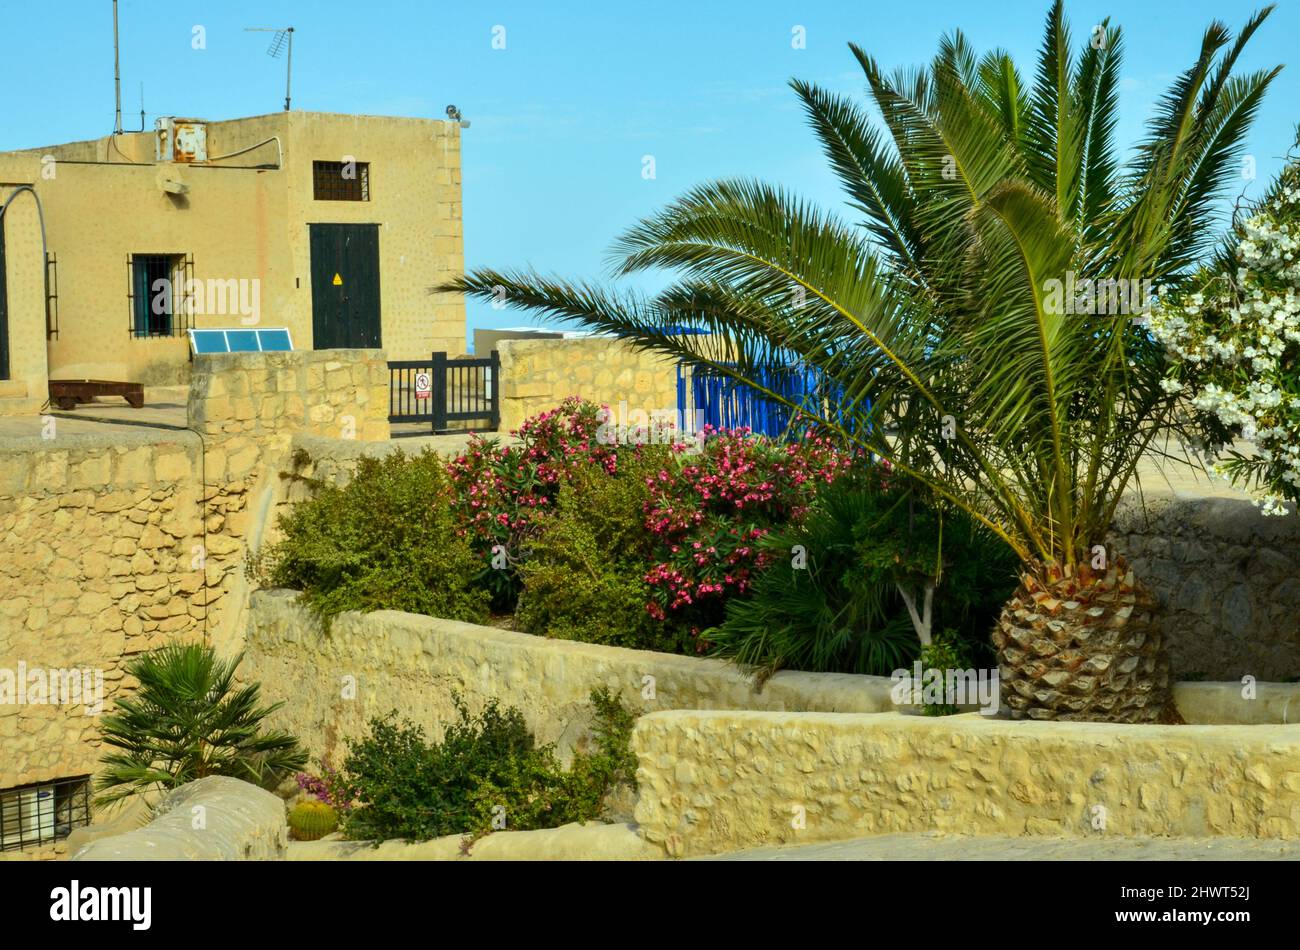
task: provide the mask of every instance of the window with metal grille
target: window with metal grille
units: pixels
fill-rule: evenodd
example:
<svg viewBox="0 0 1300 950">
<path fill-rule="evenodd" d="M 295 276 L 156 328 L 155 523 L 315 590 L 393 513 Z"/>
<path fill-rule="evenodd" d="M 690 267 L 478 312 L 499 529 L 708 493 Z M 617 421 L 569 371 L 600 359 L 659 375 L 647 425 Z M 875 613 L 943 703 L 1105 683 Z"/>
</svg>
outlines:
<svg viewBox="0 0 1300 950">
<path fill-rule="evenodd" d="M 341 162 L 313 161 L 313 174 L 314 199 L 322 200 L 369 201 L 369 164 L 361 162 Z"/>
<path fill-rule="evenodd" d="M 128 295 L 130 307 L 130 333 L 134 337 L 140 338 L 181 335 L 191 326 L 190 317 L 192 309 L 188 295 L 192 282 L 193 258 L 178 254 L 133 254 L 128 257 Z"/>
<path fill-rule="evenodd" d="M 50 844 L 67 837 L 74 828 L 90 824 L 90 775 L 0 790 L 0 851 L 13 851 Z"/>
</svg>

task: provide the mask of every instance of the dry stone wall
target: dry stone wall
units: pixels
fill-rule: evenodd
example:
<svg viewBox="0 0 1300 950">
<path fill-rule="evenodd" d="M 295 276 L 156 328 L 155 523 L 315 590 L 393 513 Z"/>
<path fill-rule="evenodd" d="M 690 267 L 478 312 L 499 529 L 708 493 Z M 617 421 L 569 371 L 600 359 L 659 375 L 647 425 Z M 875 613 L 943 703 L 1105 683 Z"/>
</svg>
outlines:
<svg viewBox="0 0 1300 950">
<path fill-rule="evenodd" d="M 106 425 L 102 434 L 61 434 L 56 419 L 46 438 L 0 439 L 0 789 L 93 774 L 101 754 L 97 714 L 130 686 L 123 669 L 134 655 L 169 642 L 202 637 L 227 653 L 239 645 L 249 583 L 242 569 L 247 548 L 259 540 L 276 496 L 284 491 L 279 474 L 294 434 L 305 433 L 345 440 L 387 439 L 387 366 L 381 350 L 203 356 L 195 360 L 187 431 Z M 34 852 L 42 857 L 64 853 L 60 845 Z M 34 687 L 57 680 L 58 696 Z"/>
<path fill-rule="evenodd" d="M 621 403 L 626 403 L 628 413 L 672 412 L 674 420 L 677 404 L 675 363 L 671 360 L 633 347 L 618 338 L 590 337 L 567 340 L 504 340 L 499 343 L 500 366 L 501 432 L 513 431 L 528 417 L 553 408 L 570 395 L 611 407 L 617 423 Z"/>
<path fill-rule="evenodd" d="M 1167 496 L 1148 497 L 1143 508 L 1134 504 L 1121 509 L 1110 540 L 1113 549 L 1129 558 L 1137 577 L 1147 584 L 1165 609 L 1161 622 L 1176 676 L 1199 676 L 1211 680 L 1238 680 L 1249 675 L 1260 681 L 1286 681 L 1300 678 L 1300 516 L 1266 517 L 1249 501 L 1238 497 L 1181 497 Z"/>
<path fill-rule="evenodd" d="M 204 533 L 204 503 L 197 477 L 200 445 L 192 434 L 179 433 L 158 442 L 141 435 L 81 436 L 5 444 L 0 450 L 0 750 L 0 788 L 92 773 L 99 754 L 96 712 L 106 707 L 125 684 L 123 666 L 133 655 L 173 639 L 201 635 L 220 595 L 228 562 L 217 555 L 205 564 L 198 556 Z M 81 686 L 91 685 L 90 702 L 70 703 L 72 679 L 65 688 L 63 670 L 86 670 Z M 33 685 L 51 684 L 57 670 L 58 689 L 35 690 Z"/>
<path fill-rule="evenodd" d="M 218 354 L 196 358 L 192 376 L 188 409 L 190 426 L 202 439 L 204 483 L 217 510 L 234 507 L 238 514 L 226 533 L 236 538 L 239 555 L 260 545 L 277 497 L 286 492 L 281 478 L 293 439 L 300 432 L 352 442 L 389 439 L 387 358 L 381 350 L 328 350 L 281 353 Z M 231 605 L 213 639 L 218 646 L 232 651 L 242 638 L 249 582 L 242 572 L 230 581 Z"/>
<path fill-rule="evenodd" d="M 545 638 L 507 630 L 390 611 L 336 617 L 328 635 L 289 591 L 259 591 L 253 595 L 247 639 L 246 670 L 260 681 L 267 700 L 286 702 L 275 715 L 275 724 L 301 737 L 313 755 L 340 766 L 346 738 L 367 734 L 368 719 L 394 711 L 420 724 L 435 738 L 455 717 L 452 695 L 459 693 L 474 712 L 491 699 L 519 708 L 540 742 L 557 742 L 565 754 L 585 739 L 590 716 L 589 693 L 604 685 L 637 713 L 674 708 L 739 708 L 880 711 L 891 708 L 888 677 L 778 672 L 758 691 L 733 665 L 720 661 Z"/>
</svg>

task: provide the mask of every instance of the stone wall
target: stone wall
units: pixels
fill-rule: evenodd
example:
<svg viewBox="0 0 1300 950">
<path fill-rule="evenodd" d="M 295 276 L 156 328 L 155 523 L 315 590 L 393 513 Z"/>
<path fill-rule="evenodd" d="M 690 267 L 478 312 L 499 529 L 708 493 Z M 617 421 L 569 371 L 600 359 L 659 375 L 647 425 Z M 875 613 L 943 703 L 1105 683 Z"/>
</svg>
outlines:
<svg viewBox="0 0 1300 950">
<path fill-rule="evenodd" d="M 1250 501 L 1240 497 L 1193 497 L 1162 494 L 1145 498 L 1145 511 L 1134 503 L 1120 510 L 1111 540 L 1114 550 L 1129 557 L 1137 577 L 1145 582 L 1165 608 L 1162 624 L 1176 676 L 1202 676 L 1211 680 L 1237 680 L 1248 675 L 1262 681 L 1284 681 L 1300 677 L 1300 516 L 1265 517 Z"/>
<path fill-rule="evenodd" d="M 190 426 L 208 441 L 210 477 L 216 481 L 244 478 L 252 470 L 255 457 L 269 448 L 283 452 L 294 434 L 301 432 L 344 439 L 380 440 L 389 438 L 387 357 L 382 350 L 330 350 L 277 353 L 239 353 L 196 356 L 188 406 Z"/>
<path fill-rule="evenodd" d="M 218 510 L 235 507 L 241 514 L 227 531 L 239 539 L 238 552 L 259 547 L 277 501 L 288 490 L 280 473 L 286 468 L 293 437 L 303 433 L 351 442 L 389 439 L 387 358 L 382 350 L 329 350 L 280 353 L 239 353 L 196 357 L 188 402 L 189 426 L 202 437 L 204 482 L 211 502 Z M 241 572 L 230 580 L 231 606 L 213 640 L 222 648 L 235 648 L 242 636 L 249 583 Z"/>
<path fill-rule="evenodd" d="M 339 766 L 346 738 L 366 734 L 368 720 L 394 710 L 424 726 L 432 737 L 455 718 L 452 693 L 460 693 L 474 712 L 492 698 L 520 709 L 540 742 L 557 742 L 563 754 L 582 744 L 590 718 L 589 693 L 605 685 L 638 714 L 654 710 L 684 708 L 782 709 L 872 712 L 891 708 L 887 677 L 779 672 L 758 693 L 733 665 L 721 661 L 549 639 L 507 630 L 390 611 L 339 616 L 327 635 L 289 591 L 258 591 L 252 597 L 243 674 L 261 682 L 265 698 L 287 704 L 275 714 L 274 723 L 300 737 L 312 754 Z"/>
<path fill-rule="evenodd" d="M 617 421 L 621 403 L 626 402 L 628 413 L 670 411 L 675 419 L 677 402 L 675 361 L 633 347 L 618 338 L 588 337 L 575 339 L 504 340 L 499 343 L 500 366 L 501 432 L 513 431 L 528 417 L 552 408 L 571 395 L 611 407 Z"/>
<path fill-rule="evenodd" d="M 670 711 L 641 717 L 633 733 L 633 746 L 639 760 L 636 820 L 643 835 L 675 856 L 714 853 L 766 845 L 834 840 L 895 832 L 931 831 L 970 834 L 1300 838 L 1300 735 L 1290 726 L 1134 726 L 1080 723 L 1032 723 L 985 719 L 977 714 L 937 719 L 896 714 L 862 715 L 811 713 Z"/>
<path fill-rule="evenodd" d="M 34 695 L 5 695 L 5 674 L 83 668 L 102 678 L 103 703 L 108 705 L 124 685 L 123 666 L 133 655 L 176 638 L 201 635 L 220 595 L 228 559 L 214 555 L 206 564 L 195 558 L 203 541 L 205 508 L 197 476 L 201 449 L 195 435 L 180 432 L 165 438 L 131 432 L 108 435 L 6 441 L 0 448 L 0 750 L 0 788 L 92 773 L 98 760 L 97 721 L 84 702 L 73 705 L 38 702 Z"/>
<path fill-rule="evenodd" d="M 92 705 L 106 709 L 127 683 L 123 668 L 134 655 L 173 640 L 202 637 L 229 654 L 241 639 L 249 583 L 243 569 L 246 550 L 259 542 L 276 499 L 287 490 L 280 476 L 293 437 L 301 432 L 348 441 L 387 437 L 387 361 L 380 350 L 198 356 L 189 404 L 190 430 L 107 425 L 95 434 L 65 434 L 54 418 L 46 437 L 0 438 L 0 780 L 0 789 L 95 773 L 101 753 L 96 715 L 86 715 L 86 704 L 38 702 L 34 693 L 14 689 L 18 674 L 48 679 L 48 670 L 89 670 L 90 682 L 103 684 Z M 45 857 L 66 851 L 61 845 L 34 852 Z"/>
</svg>

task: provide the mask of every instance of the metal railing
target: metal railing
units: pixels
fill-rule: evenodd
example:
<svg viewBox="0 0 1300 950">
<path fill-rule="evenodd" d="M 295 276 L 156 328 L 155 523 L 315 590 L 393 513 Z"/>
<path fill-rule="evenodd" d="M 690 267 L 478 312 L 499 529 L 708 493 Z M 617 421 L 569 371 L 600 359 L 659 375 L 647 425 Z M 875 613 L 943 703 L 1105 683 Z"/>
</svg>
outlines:
<svg viewBox="0 0 1300 950">
<path fill-rule="evenodd" d="M 473 425 L 452 425 L 452 423 L 481 423 L 480 428 L 495 432 L 500 423 L 500 362 L 498 353 L 494 350 L 489 356 L 448 359 L 445 352 L 433 352 L 429 360 L 389 361 L 390 379 L 389 423 L 428 423 L 433 433 L 475 429 Z"/>
</svg>

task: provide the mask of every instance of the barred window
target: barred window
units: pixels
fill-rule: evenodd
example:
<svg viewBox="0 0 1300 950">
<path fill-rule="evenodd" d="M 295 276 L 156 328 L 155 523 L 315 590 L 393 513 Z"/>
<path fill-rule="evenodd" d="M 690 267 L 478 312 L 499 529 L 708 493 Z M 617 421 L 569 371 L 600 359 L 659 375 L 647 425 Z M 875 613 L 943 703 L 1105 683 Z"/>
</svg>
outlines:
<svg viewBox="0 0 1300 950">
<path fill-rule="evenodd" d="M 369 201 L 369 163 L 351 161 L 345 162 L 313 161 L 313 174 L 314 198 L 320 200 Z"/>
<path fill-rule="evenodd" d="M 190 327 L 192 308 L 188 295 L 192 281 L 193 259 L 184 254 L 131 254 L 128 259 L 128 293 L 130 316 L 129 330 L 132 336 L 139 338 L 182 335 Z"/>
<path fill-rule="evenodd" d="M 90 822 L 90 775 L 0 790 L 0 851 L 13 851 L 50 844 L 67 837 L 74 828 L 87 826 Z"/>
</svg>

